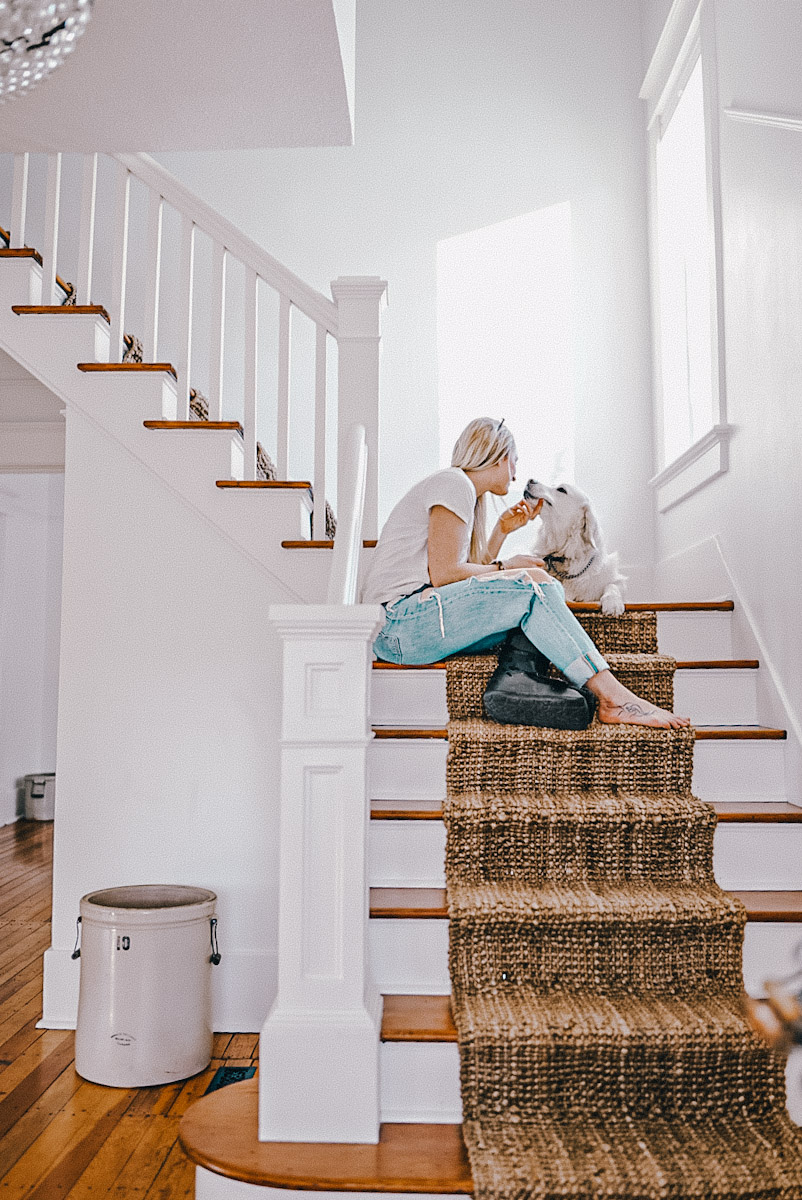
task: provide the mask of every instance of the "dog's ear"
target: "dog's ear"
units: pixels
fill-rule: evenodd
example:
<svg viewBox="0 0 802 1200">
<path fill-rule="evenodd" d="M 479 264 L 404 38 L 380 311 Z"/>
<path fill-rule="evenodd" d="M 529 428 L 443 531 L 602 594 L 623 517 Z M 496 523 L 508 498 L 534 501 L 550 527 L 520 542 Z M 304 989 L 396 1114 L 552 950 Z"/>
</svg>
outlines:
<svg viewBox="0 0 802 1200">
<path fill-rule="evenodd" d="M 588 505 L 583 506 L 582 534 L 584 539 L 592 548 L 596 549 L 601 539 L 601 532 L 597 521 L 592 511 Z"/>
</svg>

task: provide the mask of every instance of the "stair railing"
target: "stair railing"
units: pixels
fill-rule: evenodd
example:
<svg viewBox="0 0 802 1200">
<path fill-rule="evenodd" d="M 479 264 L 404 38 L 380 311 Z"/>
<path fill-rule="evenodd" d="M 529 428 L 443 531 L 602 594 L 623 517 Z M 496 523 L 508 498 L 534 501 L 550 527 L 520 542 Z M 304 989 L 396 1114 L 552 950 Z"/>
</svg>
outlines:
<svg viewBox="0 0 802 1200">
<path fill-rule="evenodd" d="M 326 444 L 334 407 L 328 381 L 329 340 L 337 344 L 337 464 L 346 452 L 346 431 L 357 421 L 365 427 L 369 461 L 365 505 L 365 536 L 376 537 L 378 514 L 378 375 L 381 307 L 387 283 L 375 277 L 342 277 L 331 283 L 333 301 L 305 283 L 146 154 L 119 154 L 108 157 L 90 153 L 82 158 L 77 221 L 77 256 L 75 260 L 75 292 L 78 304 L 103 303 L 111 317 L 111 361 L 122 360 L 127 311 L 142 312 L 141 338 L 145 361 L 157 362 L 164 351 L 163 322 L 165 263 L 178 257 L 173 361 L 178 377 L 177 419 L 190 420 L 190 390 L 195 384 L 194 361 L 208 357 L 208 420 L 223 420 L 224 377 L 230 369 L 242 374 L 242 415 L 245 481 L 257 479 L 257 433 L 266 427 L 260 411 L 276 411 L 269 440 L 274 447 L 277 479 L 289 480 L 291 451 L 312 448 L 312 481 L 315 499 L 311 537 L 326 538 L 325 497 L 333 482 L 333 463 Z M 42 234 L 43 305 L 61 304 L 64 296 L 57 283 L 60 232 L 64 230 L 62 154 L 47 155 L 44 227 Z M 301 397 L 293 393 L 293 322 L 298 314 L 314 323 L 314 359 L 301 386 L 312 388 L 313 420 L 292 413 Z M 266 288 L 278 298 L 275 392 L 261 397 L 260 351 L 264 349 L 259 312 Z M 15 154 L 10 219 L 12 246 L 23 248 L 28 230 L 30 154 Z M 212 241 L 209 286 L 199 296 L 196 248 L 198 232 Z M 242 363 L 233 362 L 234 347 L 227 345 L 228 314 L 241 308 L 244 348 Z M 131 181 L 147 188 L 147 214 L 144 231 L 131 222 Z M 99 247 L 110 257 L 110 294 L 96 295 L 96 263 Z M 105 211 L 99 203 L 98 174 L 101 161 L 105 173 L 113 169 L 113 198 Z M 232 298 L 233 265 L 239 263 L 244 273 L 243 295 Z M 168 211 L 178 214 L 179 234 L 168 245 Z M 135 257 L 140 295 L 132 296 L 131 265 Z M 208 356 L 197 354 L 200 328 L 208 339 Z"/>
</svg>

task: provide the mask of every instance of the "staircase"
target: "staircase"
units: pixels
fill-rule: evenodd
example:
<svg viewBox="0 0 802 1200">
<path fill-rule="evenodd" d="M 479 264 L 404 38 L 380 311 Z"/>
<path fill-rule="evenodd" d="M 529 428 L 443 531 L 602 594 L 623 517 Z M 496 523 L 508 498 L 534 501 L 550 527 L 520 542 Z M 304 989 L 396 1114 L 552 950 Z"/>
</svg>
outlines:
<svg viewBox="0 0 802 1200">
<path fill-rule="evenodd" d="M 196 1104 L 183 1121 L 182 1140 L 197 1166 L 197 1200 L 259 1195 L 273 1187 L 312 1191 L 461 1195 L 473 1190 L 461 1137 L 458 1049 L 450 1012 L 441 809 L 447 748 L 444 670 L 439 666 L 412 669 L 373 664 L 369 708 L 374 737 L 365 738 L 370 808 L 367 848 L 369 974 L 381 994 L 379 1069 L 380 1140 L 376 1143 L 258 1141 L 258 1086 L 253 1080 L 225 1088 Z M 21 244 L 0 252 L 0 345 L 67 404 L 67 477 L 82 478 L 86 504 L 91 502 L 92 445 L 116 445 L 227 542 L 297 611 L 324 600 L 332 545 L 324 539 L 321 497 L 326 495 L 324 341 L 335 329 L 339 344 L 340 415 L 366 415 L 370 441 L 375 434 L 378 307 L 385 287 L 377 280 L 342 280 L 334 303 L 310 297 L 267 264 L 282 287 L 280 343 L 288 353 L 287 322 L 291 305 L 305 303 L 317 320 L 315 480 L 256 480 L 256 266 L 249 267 L 244 420 L 223 420 L 219 375 L 212 391 L 209 422 L 190 421 L 187 401 L 192 359 L 192 311 L 183 313 L 185 340 L 178 365 L 159 359 L 156 334 L 149 339 L 153 362 L 118 363 L 124 328 L 127 229 L 118 246 L 114 276 L 120 291 L 107 308 L 89 302 L 70 308 L 54 304 L 58 237 L 51 231 L 43 256 Z M 643 605 L 657 610 L 660 650 L 677 658 L 676 707 L 698 725 L 693 792 L 714 806 L 719 818 L 715 845 L 716 879 L 743 900 L 749 916 L 744 951 L 746 989 L 759 997 L 764 978 L 791 973 L 802 932 L 802 801 L 785 790 L 784 730 L 760 725 L 757 696 L 758 661 L 733 658 L 730 602 Z M 194 228 L 218 231 L 217 280 L 232 246 L 249 249 L 185 200 L 150 165 L 144 173 L 153 190 L 151 230 L 157 263 L 164 191 L 185 203 L 183 277 L 191 295 Z M 279 353 L 278 459 L 287 468 L 287 363 Z M 91 300 L 91 239 L 82 234 L 79 300 Z M 321 712 L 348 709 L 352 693 L 329 694 L 323 663 Z M 118 195 L 124 227 L 131 161 L 122 163 Z M 309 1098 L 333 1109 L 354 1105 L 355 1097 L 344 1093 Z M 58 169 L 49 173 L 48 211 L 58 219 Z M 792 1070 L 790 1100 L 793 1112 L 802 1118 L 802 1094 Z M 225 289 L 212 295 L 213 315 L 221 328 Z M 18 222 L 22 211 L 20 166 L 13 201 Z M 84 176 L 94 215 L 91 164 Z M 56 911 L 56 918 L 69 927 L 69 913 Z M 59 959 L 66 993 L 68 969 Z"/>
<path fill-rule="evenodd" d="M 257 1086 L 251 1081 L 229 1087 L 197 1103 L 184 1118 L 181 1141 L 197 1165 L 197 1200 L 263 1194 L 271 1188 L 325 1191 L 462 1195 L 472 1190 L 470 1174 L 460 1134 L 459 1055 L 450 1010 L 443 861 L 445 833 L 441 818 L 447 744 L 444 665 L 415 668 L 373 663 L 371 715 L 375 737 L 371 749 L 369 855 L 370 908 L 369 941 L 373 975 L 383 996 L 380 1073 L 382 1128 L 379 1145 L 257 1142 L 256 1132 Z M 744 951 L 744 980 L 751 995 L 761 996 L 763 979 L 791 973 L 802 934 L 802 807 L 789 802 L 784 783 L 784 730 L 760 726 L 755 699 L 759 662 L 733 658 L 730 629 L 732 601 L 635 606 L 657 609 L 659 650 L 678 658 L 675 709 L 690 716 L 698 728 L 693 790 L 716 810 L 715 870 L 718 883 L 741 898 L 749 914 Z M 792 1054 L 788 1080 L 790 1113 L 802 1122 L 802 1069 Z M 243 1181 L 238 1192 L 228 1180 Z"/>
</svg>

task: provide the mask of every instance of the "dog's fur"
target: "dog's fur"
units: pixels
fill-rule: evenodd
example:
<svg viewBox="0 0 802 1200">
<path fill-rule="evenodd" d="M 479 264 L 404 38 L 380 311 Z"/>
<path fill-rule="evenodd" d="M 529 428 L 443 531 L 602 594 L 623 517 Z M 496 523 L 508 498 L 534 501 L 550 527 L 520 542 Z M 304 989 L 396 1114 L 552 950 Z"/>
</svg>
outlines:
<svg viewBox="0 0 802 1200">
<path fill-rule="evenodd" d="M 624 612 L 623 589 L 626 579 L 619 571 L 618 554 L 606 552 L 600 527 L 592 511 L 588 497 L 575 486 L 568 484 L 550 487 L 530 479 L 524 491 L 524 498 L 531 501 L 543 500 L 540 516 L 542 522 L 531 554 L 546 561 L 546 569 L 563 583 L 568 601 L 600 601 L 602 612 L 609 615 L 619 615 Z"/>
</svg>

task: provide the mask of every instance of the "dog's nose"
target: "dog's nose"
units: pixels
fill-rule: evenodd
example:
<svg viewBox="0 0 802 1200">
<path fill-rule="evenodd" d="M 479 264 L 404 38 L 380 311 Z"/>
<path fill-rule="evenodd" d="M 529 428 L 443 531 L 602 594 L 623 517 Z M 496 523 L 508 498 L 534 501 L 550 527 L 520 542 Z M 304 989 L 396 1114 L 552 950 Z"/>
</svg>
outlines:
<svg viewBox="0 0 802 1200">
<path fill-rule="evenodd" d="M 539 486 L 538 481 L 534 479 L 529 479 L 524 490 L 524 497 L 533 495 L 535 490 Z"/>
</svg>

